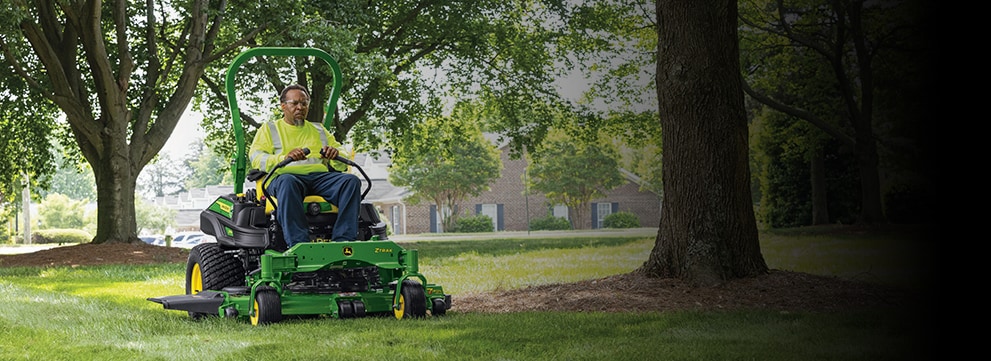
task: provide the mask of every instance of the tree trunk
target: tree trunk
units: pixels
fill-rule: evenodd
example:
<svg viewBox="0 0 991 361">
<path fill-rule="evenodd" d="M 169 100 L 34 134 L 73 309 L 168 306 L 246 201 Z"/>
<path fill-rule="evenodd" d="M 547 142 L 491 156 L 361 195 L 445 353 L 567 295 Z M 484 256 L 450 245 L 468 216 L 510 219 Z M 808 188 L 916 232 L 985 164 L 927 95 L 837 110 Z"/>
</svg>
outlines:
<svg viewBox="0 0 991 361">
<path fill-rule="evenodd" d="M 887 223 L 887 220 L 882 209 L 881 190 L 878 166 L 879 162 L 878 157 L 877 144 L 874 139 L 874 135 L 869 123 L 865 125 L 859 125 L 856 136 L 857 140 L 856 148 L 860 179 L 861 193 L 861 213 L 856 223 L 866 225 Z"/>
<path fill-rule="evenodd" d="M 828 208 L 828 194 L 825 175 L 824 152 L 821 148 L 814 151 L 810 164 L 810 177 L 812 201 L 812 225 L 818 225 L 827 224 L 830 222 Z"/>
<path fill-rule="evenodd" d="M 667 277 L 685 280 L 694 285 L 713 285 L 729 279 L 747 277 L 767 272 L 767 267 L 761 253 L 751 197 L 748 155 L 748 131 L 744 107 L 737 38 L 737 5 L 735 0 L 675 1 L 661 0 L 656 3 L 658 18 L 658 48 L 657 83 L 663 147 L 662 166 L 664 194 L 659 232 L 649 258 L 638 271 L 654 277 Z"/>
<path fill-rule="evenodd" d="M 94 237 L 93 243 L 119 243 L 138 242 L 137 236 L 136 215 L 134 210 L 135 204 L 135 189 L 138 172 L 132 172 L 129 160 L 123 157 L 115 157 L 111 156 L 110 159 L 102 159 L 96 162 L 91 161 L 97 186 L 97 233 Z"/>
</svg>

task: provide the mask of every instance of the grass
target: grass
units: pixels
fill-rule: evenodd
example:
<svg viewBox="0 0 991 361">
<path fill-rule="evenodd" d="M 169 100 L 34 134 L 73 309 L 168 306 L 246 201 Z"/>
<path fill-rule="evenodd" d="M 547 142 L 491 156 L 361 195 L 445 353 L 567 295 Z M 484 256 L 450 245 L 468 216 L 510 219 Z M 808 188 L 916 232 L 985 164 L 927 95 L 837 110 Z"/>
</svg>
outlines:
<svg viewBox="0 0 991 361">
<path fill-rule="evenodd" d="M 452 310 L 446 317 L 398 321 L 388 316 L 357 319 L 295 319 L 264 327 L 253 327 L 242 321 L 214 318 L 193 322 L 184 312 L 167 310 L 145 298 L 182 293 L 184 264 L 128 267 L 121 266 L 37 268 L 0 268 L 0 360 L 406 360 L 904 360 L 921 358 L 921 327 L 916 319 L 897 310 L 854 310 L 830 313 L 731 312 L 569 313 L 462 314 Z M 403 244 L 420 251 L 421 272 L 454 295 L 544 283 L 573 281 L 627 272 L 641 264 L 653 246 L 653 238 L 609 237 L 598 239 L 521 239 L 434 241 Z M 899 238 L 855 234 L 825 235 L 832 232 L 762 232 L 762 250 L 771 268 L 835 275 L 846 275 L 895 284 L 905 282 L 905 276 L 919 271 L 904 270 L 914 255 Z"/>
</svg>

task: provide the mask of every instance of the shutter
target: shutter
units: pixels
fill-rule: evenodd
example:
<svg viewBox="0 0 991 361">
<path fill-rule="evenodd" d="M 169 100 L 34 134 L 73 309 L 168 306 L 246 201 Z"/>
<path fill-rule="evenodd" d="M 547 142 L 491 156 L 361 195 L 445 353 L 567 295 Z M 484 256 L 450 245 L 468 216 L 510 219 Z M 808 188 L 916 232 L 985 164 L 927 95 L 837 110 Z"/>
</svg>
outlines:
<svg viewBox="0 0 991 361">
<path fill-rule="evenodd" d="M 597 203 L 591 203 L 591 228 L 593 229 L 597 229 L 598 227 Z"/>
<path fill-rule="evenodd" d="M 475 215 L 477 215 L 481 214 L 482 210 L 482 204 L 476 204 L 475 207 Z"/>
<path fill-rule="evenodd" d="M 497 227 L 496 231 L 501 231 L 505 229 L 504 222 L 504 205 L 502 204 L 497 204 Z"/>
<path fill-rule="evenodd" d="M 619 203 L 617 202 L 613 202 L 612 205 L 611 213 L 618 213 L 619 211 Z"/>
<path fill-rule="evenodd" d="M 438 232 L 437 227 L 437 209 L 435 205 L 430 205 L 429 210 L 429 214 L 430 218 L 429 223 L 430 221 L 429 228 L 431 233 L 436 233 Z"/>
</svg>

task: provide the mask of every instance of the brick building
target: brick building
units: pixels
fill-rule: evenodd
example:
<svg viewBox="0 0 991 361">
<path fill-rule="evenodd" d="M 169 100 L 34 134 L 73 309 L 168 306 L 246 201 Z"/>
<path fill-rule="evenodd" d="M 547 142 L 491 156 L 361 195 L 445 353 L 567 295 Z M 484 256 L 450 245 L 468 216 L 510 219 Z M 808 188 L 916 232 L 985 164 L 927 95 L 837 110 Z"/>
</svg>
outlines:
<svg viewBox="0 0 991 361">
<path fill-rule="evenodd" d="M 658 227 L 660 217 L 660 197 L 652 192 L 640 189 L 641 180 L 629 171 L 621 170 L 627 183 L 608 192 L 605 198 L 592 200 L 588 219 L 576 220 L 572 219 L 573 212 L 562 206 L 550 205 L 543 194 L 526 192 L 524 175 L 528 165 L 525 159 L 510 159 L 508 145 L 503 143 L 499 148 L 502 165 L 501 176 L 490 185 L 489 190 L 464 202 L 456 210 L 462 215 L 486 214 L 493 219 L 494 227 L 497 231 L 527 231 L 531 220 L 552 215 L 583 223 L 585 229 L 601 228 L 601 221 L 609 214 L 619 212 L 630 212 L 638 216 L 641 227 Z M 366 198 L 376 204 L 391 224 L 394 234 L 436 233 L 441 231 L 440 219 L 435 205 L 421 203 L 416 205 L 406 204 L 403 199 L 408 193 L 389 184 L 386 172 L 376 172 L 378 179 L 369 175 L 373 180 L 373 189 Z M 364 169 L 386 169 L 389 163 L 388 159 L 373 160 L 368 157 L 362 163 Z M 386 196 L 375 198 L 376 189 Z"/>
</svg>

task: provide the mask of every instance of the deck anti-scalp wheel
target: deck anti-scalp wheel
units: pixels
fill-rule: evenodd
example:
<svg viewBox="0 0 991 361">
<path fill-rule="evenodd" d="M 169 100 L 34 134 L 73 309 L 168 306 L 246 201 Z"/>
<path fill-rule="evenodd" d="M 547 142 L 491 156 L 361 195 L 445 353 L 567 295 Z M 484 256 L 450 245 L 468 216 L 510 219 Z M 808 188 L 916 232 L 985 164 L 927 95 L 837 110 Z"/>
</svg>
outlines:
<svg viewBox="0 0 991 361">
<path fill-rule="evenodd" d="M 260 286 L 257 290 L 253 304 L 253 308 L 250 317 L 251 324 L 256 326 L 280 322 L 282 318 L 281 301 L 280 297 L 274 288 L 266 286 Z"/>
<path fill-rule="evenodd" d="M 242 263 L 232 255 L 223 252 L 218 243 L 202 243 L 192 248 L 187 260 L 186 273 L 186 294 L 195 294 L 204 290 L 219 290 L 231 286 L 244 286 L 245 273 Z M 217 316 L 220 314 L 209 314 L 194 312 L 189 312 L 190 317 L 197 318 L 205 316 Z"/>
<path fill-rule="evenodd" d="M 399 303 L 399 308 L 394 310 L 394 314 L 397 319 L 410 318 L 421 318 L 426 316 L 426 300 L 424 290 L 420 283 L 408 279 L 403 281 L 400 292 Z"/>
<path fill-rule="evenodd" d="M 446 314 L 447 307 L 445 301 L 442 299 L 432 299 L 432 308 L 431 312 L 433 316 L 442 316 Z"/>
</svg>

